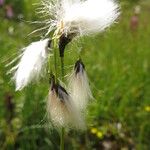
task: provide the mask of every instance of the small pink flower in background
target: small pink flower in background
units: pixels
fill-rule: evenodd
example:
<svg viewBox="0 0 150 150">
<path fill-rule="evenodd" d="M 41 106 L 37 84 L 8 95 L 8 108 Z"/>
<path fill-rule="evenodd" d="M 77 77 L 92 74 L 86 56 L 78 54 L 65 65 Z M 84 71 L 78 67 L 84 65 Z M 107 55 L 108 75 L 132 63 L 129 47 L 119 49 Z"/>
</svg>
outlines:
<svg viewBox="0 0 150 150">
<path fill-rule="evenodd" d="M 4 1 L 6 0 L 0 0 L 0 6 L 3 6 L 4 5 Z"/>
<path fill-rule="evenodd" d="M 136 31 L 139 25 L 139 15 L 141 12 L 141 7 L 139 5 L 134 8 L 134 13 L 132 17 L 131 18 L 130 23 L 130 27 L 132 31 Z"/>
<path fill-rule="evenodd" d="M 8 5 L 4 8 L 6 8 L 6 17 L 10 19 L 12 19 L 14 17 L 14 13 L 13 9 L 11 5 Z"/>
<path fill-rule="evenodd" d="M 138 28 L 139 23 L 139 19 L 137 15 L 133 15 L 131 18 L 130 25 L 131 30 L 134 31 Z"/>
</svg>

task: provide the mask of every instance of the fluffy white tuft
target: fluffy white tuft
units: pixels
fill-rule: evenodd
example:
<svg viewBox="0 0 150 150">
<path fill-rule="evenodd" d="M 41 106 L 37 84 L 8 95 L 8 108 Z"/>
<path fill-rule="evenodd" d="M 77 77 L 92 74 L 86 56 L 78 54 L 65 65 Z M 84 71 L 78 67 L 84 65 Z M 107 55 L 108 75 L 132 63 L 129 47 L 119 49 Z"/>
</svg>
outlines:
<svg viewBox="0 0 150 150">
<path fill-rule="evenodd" d="M 79 110 L 85 110 L 90 99 L 93 99 L 92 93 L 90 88 L 88 78 L 86 73 L 84 69 L 83 70 L 77 73 L 74 71 L 76 70 L 74 70 L 69 79 L 69 89 L 74 103 Z"/>
<path fill-rule="evenodd" d="M 29 83 L 34 79 L 37 79 L 41 73 L 41 69 L 42 70 L 44 65 L 46 61 L 46 59 L 48 55 L 48 47 L 49 39 L 44 39 L 46 40 L 43 40 L 31 43 L 29 46 L 23 49 L 23 53 L 19 63 L 13 68 L 12 69 L 12 70 L 16 70 L 13 78 L 15 81 L 16 87 L 16 91 L 19 90 L 21 90 Z"/>
<path fill-rule="evenodd" d="M 85 124 L 83 119 L 80 113 L 81 112 L 78 112 L 70 96 L 64 92 L 59 89 L 58 90 L 58 91 L 61 96 L 60 98 L 58 95 L 55 89 L 51 89 L 53 90 L 50 90 L 47 103 L 47 109 L 48 119 L 50 119 L 55 126 L 56 127 L 60 128 L 61 127 L 65 127 L 74 128 L 74 127 L 79 129 L 83 129 L 85 128 Z"/>
<path fill-rule="evenodd" d="M 48 29 L 48 33 L 53 30 L 60 29 L 62 33 L 65 33 L 66 35 L 71 33 L 75 33 L 79 35 L 85 35 L 103 31 L 104 29 L 108 27 L 116 20 L 119 15 L 119 8 L 117 3 L 112 0 L 84 0 L 86 1 L 80 0 L 59 0 L 53 1 L 55 0 L 49 1 L 46 0 L 42 2 L 42 8 L 40 12 L 50 17 L 51 19 L 47 21 L 46 25 L 50 24 L 49 25 Z"/>
</svg>

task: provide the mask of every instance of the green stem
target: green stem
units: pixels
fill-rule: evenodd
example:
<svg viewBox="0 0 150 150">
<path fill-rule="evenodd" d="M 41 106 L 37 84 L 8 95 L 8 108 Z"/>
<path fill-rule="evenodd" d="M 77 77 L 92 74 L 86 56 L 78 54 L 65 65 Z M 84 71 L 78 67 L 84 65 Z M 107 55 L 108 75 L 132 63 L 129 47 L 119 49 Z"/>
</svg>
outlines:
<svg viewBox="0 0 150 150">
<path fill-rule="evenodd" d="M 60 138 L 60 150 L 64 150 L 64 140 L 65 132 L 65 128 L 63 127 L 62 126 L 61 131 L 60 135 L 61 133 Z"/>
<path fill-rule="evenodd" d="M 57 82 L 58 78 L 58 69 L 57 65 L 58 67 L 57 62 L 57 48 L 58 50 L 57 45 L 57 39 L 54 39 L 53 44 L 54 42 L 54 63 L 55 77 L 56 81 L 54 82 Z"/>
<path fill-rule="evenodd" d="M 58 67 L 57 60 L 58 56 L 57 58 L 58 44 L 58 39 L 57 38 L 53 40 L 53 45 L 54 43 L 53 47 L 54 45 L 54 63 L 55 77 L 56 81 L 55 82 L 59 81 L 58 80 Z M 60 133 L 60 150 L 64 150 L 64 143 L 65 129 L 66 128 L 62 127 Z M 61 78 L 63 82 L 64 79 L 64 57 L 60 57 L 61 61 Z"/>
<path fill-rule="evenodd" d="M 60 138 L 61 136 L 60 141 L 60 150 L 64 150 L 64 142 L 65 132 L 65 128 L 63 127 L 62 126 L 61 131 L 60 135 L 61 133 Z M 61 61 L 61 80 L 64 81 L 64 57 L 60 57 Z"/>
</svg>

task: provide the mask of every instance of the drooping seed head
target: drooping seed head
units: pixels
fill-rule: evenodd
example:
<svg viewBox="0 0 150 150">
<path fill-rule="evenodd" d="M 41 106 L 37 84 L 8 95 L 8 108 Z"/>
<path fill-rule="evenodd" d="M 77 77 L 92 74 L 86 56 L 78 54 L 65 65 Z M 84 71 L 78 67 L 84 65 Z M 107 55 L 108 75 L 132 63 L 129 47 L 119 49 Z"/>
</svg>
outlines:
<svg viewBox="0 0 150 150">
<path fill-rule="evenodd" d="M 69 80 L 69 88 L 72 98 L 74 102 L 74 103 L 78 109 L 82 111 L 83 110 L 85 110 L 88 104 L 89 100 L 93 98 L 92 96 L 92 92 L 91 92 L 88 79 L 87 74 L 85 69 L 85 65 L 83 63 L 81 59 L 79 59 L 75 64 L 73 72 L 70 77 Z"/>
<path fill-rule="evenodd" d="M 49 93 L 47 104 L 47 109 L 48 117 L 56 127 L 66 127 L 66 126 L 70 128 L 74 127 L 79 128 L 83 128 L 84 124 L 82 117 L 76 108 L 71 97 L 64 87 L 63 88 L 60 84 L 56 83 L 55 82 L 54 75 L 51 79 L 51 87 Z"/>
</svg>

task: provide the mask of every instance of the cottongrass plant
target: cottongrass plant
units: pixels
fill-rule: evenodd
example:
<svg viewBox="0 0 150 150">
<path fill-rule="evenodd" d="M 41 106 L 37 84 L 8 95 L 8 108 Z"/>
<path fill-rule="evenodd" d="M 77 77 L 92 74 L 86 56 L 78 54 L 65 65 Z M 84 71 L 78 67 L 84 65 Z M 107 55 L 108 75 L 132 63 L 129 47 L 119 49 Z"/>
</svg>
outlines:
<svg viewBox="0 0 150 150">
<path fill-rule="evenodd" d="M 16 91 L 21 90 L 31 82 L 31 81 L 36 79 L 37 80 L 41 74 L 42 70 L 44 69 L 44 65 L 45 65 L 47 60 L 48 54 L 49 49 L 51 41 L 50 39 L 44 39 L 46 40 L 42 40 L 31 43 L 30 45 L 24 48 L 23 48 L 20 61 L 19 62 L 16 66 L 11 69 L 15 71 L 15 73 L 13 78 L 15 81 L 16 87 Z"/>
<path fill-rule="evenodd" d="M 86 109 L 89 100 L 92 96 L 87 75 L 83 62 L 78 58 L 70 78 L 68 89 L 61 85 L 60 78 L 64 84 L 65 83 L 64 78 L 65 74 L 64 69 L 64 56 L 65 48 L 74 38 L 78 38 L 78 40 L 80 36 L 85 36 L 93 34 L 104 31 L 108 27 L 114 22 L 115 22 L 119 15 L 119 8 L 117 3 L 113 0 L 43 0 L 40 7 L 38 9 L 38 13 L 45 18 L 47 17 L 47 19 L 42 21 L 45 25 L 40 29 L 33 31 L 33 33 L 39 31 L 46 29 L 45 34 L 45 38 L 39 41 L 31 43 L 30 45 L 23 49 L 19 62 L 16 66 L 12 68 L 12 71 L 15 71 L 13 79 L 14 79 L 16 86 L 16 90 L 21 90 L 34 80 L 39 78 L 43 73 L 44 69 L 49 70 L 47 74 L 48 76 L 50 73 L 55 74 L 51 76 L 51 83 L 48 95 L 47 106 L 47 114 L 48 118 L 57 128 L 61 129 L 60 138 L 60 149 L 63 150 L 64 148 L 64 142 L 65 128 L 79 129 L 83 129 L 85 126 L 84 120 L 83 113 Z M 60 71 L 58 65 L 62 66 L 61 67 L 61 74 L 59 74 Z M 51 52 L 54 58 L 53 60 L 50 56 Z M 60 59 L 60 64 L 58 64 L 58 59 Z M 50 65 L 46 65 L 47 63 Z"/>
<path fill-rule="evenodd" d="M 69 78 L 69 88 L 70 92 L 72 95 L 74 103 L 79 110 L 83 111 L 85 110 L 89 100 L 93 98 L 92 93 L 90 89 L 90 87 L 86 71 L 85 70 L 85 66 L 80 58 L 75 64 L 73 71 Z"/>
<path fill-rule="evenodd" d="M 62 127 L 75 128 L 82 129 L 85 127 L 83 119 L 73 102 L 71 97 L 64 87 L 62 87 L 59 83 L 55 83 L 54 75 L 53 77 L 52 75 L 51 82 L 48 98 L 47 105 L 47 111 L 49 119 L 50 120 L 51 120 L 54 125 L 55 126 L 59 128 Z"/>
<path fill-rule="evenodd" d="M 37 13 L 40 13 L 45 16 L 49 16 L 47 17 L 51 18 L 42 22 L 46 24 L 47 30 L 48 28 L 46 35 L 50 33 L 51 31 L 59 29 L 61 33 L 67 36 L 67 35 L 74 34 L 79 36 L 92 34 L 93 33 L 101 32 L 102 31 L 111 25 L 117 18 L 119 14 L 119 8 L 117 4 L 112 0 L 50 0 L 52 1 L 47 0 L 43 0 L 42 3 L 41 9 L 38 10 L 41 10 Z"/>
</svg>

